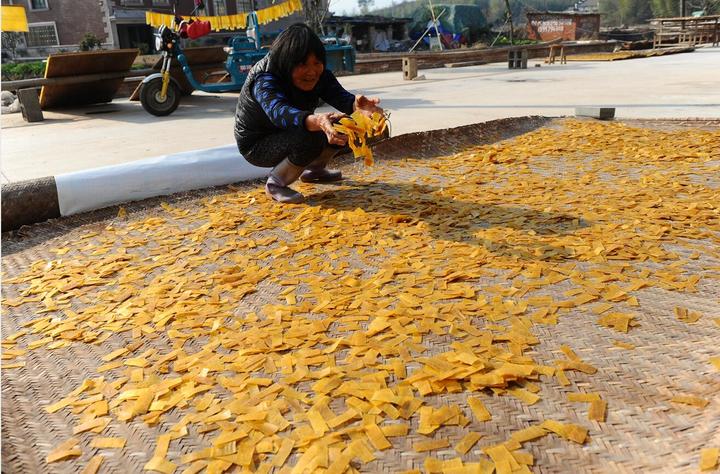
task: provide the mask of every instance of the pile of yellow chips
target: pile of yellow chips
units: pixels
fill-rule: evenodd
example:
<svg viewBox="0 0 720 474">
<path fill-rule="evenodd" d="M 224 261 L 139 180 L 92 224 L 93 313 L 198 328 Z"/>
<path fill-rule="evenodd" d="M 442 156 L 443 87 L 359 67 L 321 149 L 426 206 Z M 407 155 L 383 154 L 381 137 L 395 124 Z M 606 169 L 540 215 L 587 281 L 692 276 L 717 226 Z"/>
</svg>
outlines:
<svg viewBox="0 0 720 474">
<path fill-rule="evenodd" d="M 348 136 L 348 144 L 353 152 L 355 158 L 363 158 L 366 166 L 372 166 L 374 163 L 372 151 L 367 143 L 367 138 L 383 135 L 387 127 L 387 120 L 385 115 L 376 112 L 369 116 L 359 111 L 355 111 L 351 116 L 343 118 L 338 123 L 334 125 L 335 130 Z"/>
<path fill-rule="evenodd" d="M 97 369 L 72 392 L 58 395 L 44 410 L 74 415 L 73 438 L 57 440 L 56 449 L 45 452 L 48 462 L 86 462 L 86 472 L 96 472 L 107 449 L 116 457 L 149 450 L 146 469 L 164 473 L 239 470 L 289 473 L 374 471 L 387 449 L 405 450 L 397 462 L 429 473 L 528 472 L 535 461 L 527 443 L 552 434 L 574 443 L 586 443 L 589 432 L 568 414 L 555 421 L 540 401 L 544 391 L 603 376 L 608 368 L 591 365 L 593 355 L 619 348 L 643 349 L 643 303 L 659 294 L 699 293 L 706 282 L 720 277 L 720 230 L 717 177 L 720 167 L 720 133 L 700 130 L 661 132 L 612 124 L 570 120 L 505 141 L 430 160 L 407 160 L 378 167 L 363 185 L 341 186 L 312 205 L 284 207 L 261 200 L 262 190 L 237 191 L 154 210 L 151 216 L 122 212 L 108 227 L 74 230 L 59 242 L 53 259 L 38 261 L 4 279 L 4 325 L 33 313 L 14 334 L 3 334 L 3 369 L 30 370 L 51 351 L 55 359 L 69 356 L 64 349 L 78 344 L 98 353 Z M 567 346 L 539 338 L 552 333 L 568 314 L 608 340 L 583 350 L 583 358 Z M 505 396 L 515 398 L 539 418 L 530 425 L 500 440 L 485 423 L 516 419 Z M 664 322 L 688 330 L 715 331 L 720 320 L 696 315 L 698 294 Z M 623 403 L 599 392 L 569 394 L 568 401 L 587 403 L 587 419 L 601 423 Z M 658 403 L 673 402 L 672 410 L 712 410 L 714 395 L 683 388 L 672 399 L 658 392 Z M 112 427 L 138 422 L 162 429 L 153 448 L 134 440 L 108 436 Z M 339 125 L 358 139 L 383 130 L 382 117 Z M 710 468 L 717 463 L 717 448 L 707 446 L 700 465 Z M 415 179 L 396 179 L 405 169 L 424 171 Z M 720 357 L 710 357 L 707 370 L 720 370 Z M 449 438 L 459 440 L 448 455 Z M 563 160 L 563 174 L 554 169 Z"/>
</svg>

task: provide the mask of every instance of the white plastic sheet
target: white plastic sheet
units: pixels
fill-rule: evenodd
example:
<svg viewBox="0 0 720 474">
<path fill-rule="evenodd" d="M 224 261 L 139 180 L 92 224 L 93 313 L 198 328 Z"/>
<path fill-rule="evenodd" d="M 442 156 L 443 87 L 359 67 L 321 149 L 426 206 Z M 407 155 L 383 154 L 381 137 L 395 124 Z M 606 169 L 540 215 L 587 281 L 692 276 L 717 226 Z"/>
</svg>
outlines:
<svg viewBox="0 0 720 474">
<path fill-rule="evenodd" d="M 97 209 L 116 204 L 185 191 L 199 189 L 255 179 L 266 176 L 271 169 L 255 167 L 245 160 L 234 144 L 215 148 L 185 152 L 110 166 L 59 175 L 55 177 L 57 188 L 60 213 L 64 216 Z"/>
</svg>

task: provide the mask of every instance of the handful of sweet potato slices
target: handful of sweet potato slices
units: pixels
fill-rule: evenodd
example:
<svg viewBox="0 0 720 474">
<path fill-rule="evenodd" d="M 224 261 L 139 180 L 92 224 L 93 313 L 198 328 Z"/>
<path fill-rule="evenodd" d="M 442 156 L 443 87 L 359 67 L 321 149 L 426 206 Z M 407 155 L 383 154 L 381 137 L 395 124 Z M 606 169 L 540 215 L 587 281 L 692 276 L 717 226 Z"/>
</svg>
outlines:
<svg viewBox="0 0 720 474">
<path fill-rule="evenodd" d="M 355 158 L 363 157 L 366 166 L 372 166 L 374 162 L 372 151 L 368 145 L 367 140 L 369 138 L 382 135 L 385 131 L 387 127 L 387 116 L 376 112 L 369 116 L 359 111 L 355 111 L 352 115 L 342 118 L 339 122 L 334 125 L 335 130 L 348 136 L 348 144 L 353 152 Z"/>
</svg>

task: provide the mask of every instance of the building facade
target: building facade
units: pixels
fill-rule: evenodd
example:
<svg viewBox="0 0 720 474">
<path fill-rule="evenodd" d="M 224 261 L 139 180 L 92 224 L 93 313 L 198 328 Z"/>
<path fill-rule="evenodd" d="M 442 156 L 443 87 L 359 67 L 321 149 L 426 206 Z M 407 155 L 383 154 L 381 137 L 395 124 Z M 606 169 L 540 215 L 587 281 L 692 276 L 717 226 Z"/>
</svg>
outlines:
<svg viewBox="0 0 720 474">
<path fill-rule="evenodd" d="M 145 24 L 145 11 L 172 13 L 174 4 L 178 15 L 188 15 L 194 11 L 194 0 L 179 0 L 176 5 L 175 0 L 107 0 L 110 5 L 109 17 L 112 33 L 112 43 L 115 48 L 137 48 L 141 50 L 141 54 L 146 54 L 152 52 L 154 45 L 153 28 Z M 197 12 L 199 16 L 209 15 L 223 15 L 237 13 L 238 7 L 245 8 L 250 8 L 250 0 L 208 0 L 205 9 Z"/>
<path fill-rule="evenodd" d="M 174 1 L 168 0 L 108 0 L 110 4 L 109 23 L 111 24 L 112 42 L 115 48 L 126 48 L 137 47 L 143 51 L 146 45 L 150 45 L 151 50 L 154 43 L 152 27 L 145 24 L 145 11 L 152 11 L 166 13 L 172 13 Z M 205 0 L 205 8 L 196 12 L 197 16 L 214 16 L 231 15 L 248 12 L 267 7 L 275 3 L 273 0 Z M 303 21 L 302 13 L 295 13 L 289 17 L 281 19 L 261 28 L 261 32 L 273 34 L 285 28 L 292 23 Z M 213 32 L 209 37 L 202 39 L 201 44 L 224 44 L 234 32 Z M 195 11 L 194 0 L 178 0 L 175 8 L 177 13 L 182 16 L 187 16 Z"/>
<path fill-rule="evenodd" d="M 110 26 L 100 4 L 108 0 L 2 0 L 2 5 L 16 5 L 25 7 L 29 32 L 22 35 L 21 42 L 15 53 L 20 58 L 30 58 L 45 57 L 50 54 L 60 52 L 77 50 L 81 41 L 86 34 L 92 34 L 107 46 L 111 44 L 108 40 L 110 30 Z"/>
<path fill-rule="evenodd" d="M 359 52 L 367 53 L 391 50 L 393 43 L 408 40 L 408 25 L 412 19 L 408 18 L 393 18 L 368 15 L 350 17 L 346 16 L 331 16 L 324 21 L 326 35 L 344 39 Z"/>
<path fill-rule="evenodd" d="M 145 11 L 152 11 L 171 14 L 174 4 L 178 15 L 189 16 L 195 9 L 194 0 L 164 0 L 0 0 L 3 5 L 17 5 L 25 7 L 30 32 L 21 34 L 14 60 L 36 60 L 55 53 L 77 51 L 84 36 L 89 33 L 99 39 L 104 49 L 138 48 L 142 54 L 154 54 L 154 29 L 145 23 Z M 274 0 L 205 0 L 205 8 L 195 13 L 199 16 L 209 16 L 232 15 L 264 8 L 274 4 Z M 260 27 L 267 43 L 277 34 L 291 24 L 305 20 L 301 11 L 290 16 Z M 225 44 L 235 31 L 215 32 L 192 45 L 210 45 Z M 7 53 L 4 49 L 2 58 L 7 59 Z"/>
</svg>

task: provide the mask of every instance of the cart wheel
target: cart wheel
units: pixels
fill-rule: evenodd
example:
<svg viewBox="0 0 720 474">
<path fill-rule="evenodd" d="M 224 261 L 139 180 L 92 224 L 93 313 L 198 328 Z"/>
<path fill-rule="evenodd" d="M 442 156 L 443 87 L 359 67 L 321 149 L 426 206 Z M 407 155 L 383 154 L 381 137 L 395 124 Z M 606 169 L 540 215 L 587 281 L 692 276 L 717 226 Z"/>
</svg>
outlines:
<svg viewBox="0 0 720 474">
<path fill-rule="evenodd" d="M 151 114 L 157 116 L 166 116 L 172 113 L 178 107 L 180 100 L 180 92 L 176 84 L 171 81 L 168 86 L 167 92 L 163 101 L 160 96 L 162 88 L 162 78 L 157 78 L 143 84 L 140 90 L 140 100 L 144 109 Z"/>
</svg>

